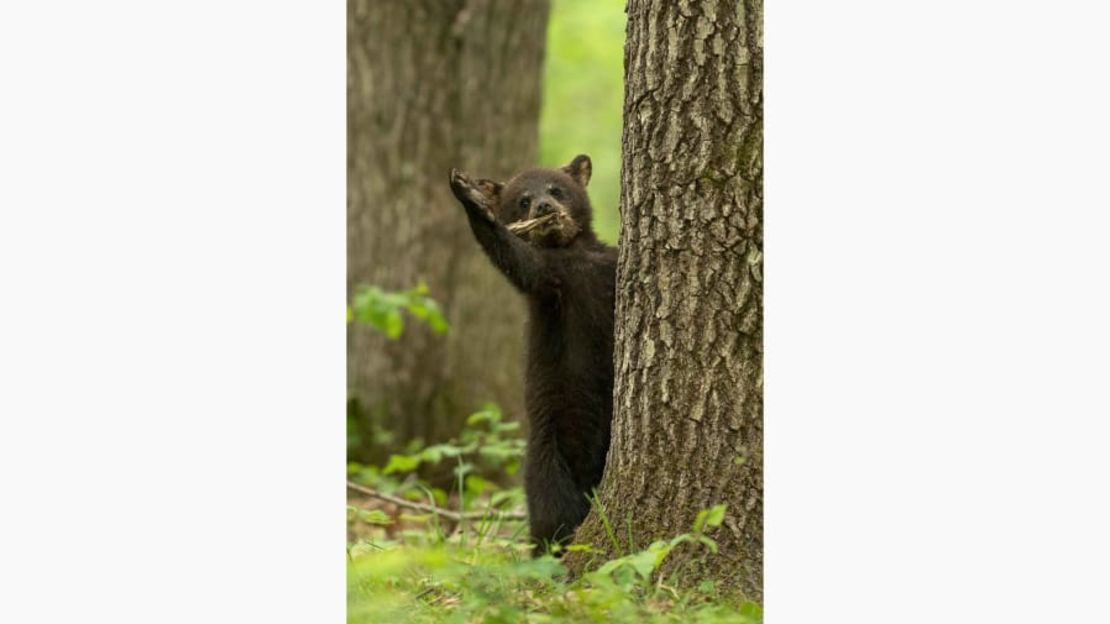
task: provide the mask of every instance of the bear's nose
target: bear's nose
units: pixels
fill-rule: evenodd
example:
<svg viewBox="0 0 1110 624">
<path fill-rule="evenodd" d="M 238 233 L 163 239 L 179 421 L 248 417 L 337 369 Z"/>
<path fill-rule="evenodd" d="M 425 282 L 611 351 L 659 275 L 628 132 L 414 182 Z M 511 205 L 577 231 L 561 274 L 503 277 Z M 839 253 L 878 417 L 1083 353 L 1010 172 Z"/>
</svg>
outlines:
<svg viewBox="0 0 1110 624">
<path fill-rule="evenodd" d="M 553 211 L 554 209 L 552 205 L 549 202 L 543 201 L 536 208 L 536 213 L 537 217 L 545 216 Z"/>
</svg>

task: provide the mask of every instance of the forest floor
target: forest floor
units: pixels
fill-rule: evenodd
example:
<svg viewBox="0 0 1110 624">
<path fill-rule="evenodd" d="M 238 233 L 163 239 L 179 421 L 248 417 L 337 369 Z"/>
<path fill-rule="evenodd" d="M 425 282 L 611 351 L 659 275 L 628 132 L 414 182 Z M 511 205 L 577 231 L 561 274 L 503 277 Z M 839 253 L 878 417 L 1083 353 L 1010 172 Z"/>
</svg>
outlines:
<svg viewBox="0 0 1110 624">
<path fill-rule="evenodd" d="M 559 558 L 551 555 L 533 558 L 527 538 L 524 497 L 518 473 L 525 446 L 516 422 L 505 422 L 497 406 L 488 404 L 468 418 L 458 438 L 437 445 L 408 444 L 405 453 L 392 453 L 384 466 L 348 463 L 348 621 L 355 624 L 571 622 L 642 623 L 714 623 L 761 624 L 762 608 L 719 586 L 713 579 L 690 579 L 658 573 L 661 562 L 678 546 L 703 549 L 705 557 L 713 557 L 718 548 L 712 537 L 727 513 L 723 505 L 700 512 L 689 532 L 610 560 L 600 559 L 578 578 L 571 579 Z M 571 544 L 566 549 L 597 553 L 591 545 Z"/>
<path fill-rule="evenodd" d="M 657 542 L 643 551 L 601 563 L 580 578 L 571 580 L 557 556 L 532 557 L 524 522 L 514 510 L 504 519 L 495 517 L 454 519 L 353 493 L 348 505 L 348 621 L 352 623 L 462 622 L 503 623 L 529 622 L 700 623 L 761 624 L 763 610 L 756 604 L 720 590 L 711 579 L 692 584 L 677 578 L 661 578 L 656 569 L 673 546 L 685 541 L 710 541 L 712 518 L 702 522 L 702 527 L 668 542 Z M 491 508 L 489 497 L 472 501 L 471 509 Z M 589 546 L 571 545 L 570 549 L 589 550 Z M 705 556 L 714 555 L 707 547 Z"/>
</svg>

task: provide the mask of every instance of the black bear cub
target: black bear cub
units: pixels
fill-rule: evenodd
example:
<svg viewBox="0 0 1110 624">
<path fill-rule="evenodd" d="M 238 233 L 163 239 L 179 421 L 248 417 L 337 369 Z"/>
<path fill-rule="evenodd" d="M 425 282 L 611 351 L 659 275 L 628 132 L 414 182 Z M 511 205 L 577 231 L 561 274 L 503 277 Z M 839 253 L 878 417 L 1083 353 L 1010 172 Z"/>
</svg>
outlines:
<svg viewBox="0 0 1110 624">
<path fill-rule="evenodd" d="M 585 189 L 592 171 L 589 157 L 580 154 L 565 168 L 525 170 L 503 184 L 486 180 L 474 181 L 458 170 L 452 170 L 449 184 L 465 209 L 473 234 L 497 269 L 528 299 L 525 405 L 530 428 L 527 443 L 524 479 L 531 535 L 536 555 L 545 551 L 550 544 L 566 542 L 590 510 L 587 496 L 601 479 L 609 446 L 612 411 L 614 308 L 617 250 L 599 241 L 591 228 L 592 209 Z"/>
</svg>

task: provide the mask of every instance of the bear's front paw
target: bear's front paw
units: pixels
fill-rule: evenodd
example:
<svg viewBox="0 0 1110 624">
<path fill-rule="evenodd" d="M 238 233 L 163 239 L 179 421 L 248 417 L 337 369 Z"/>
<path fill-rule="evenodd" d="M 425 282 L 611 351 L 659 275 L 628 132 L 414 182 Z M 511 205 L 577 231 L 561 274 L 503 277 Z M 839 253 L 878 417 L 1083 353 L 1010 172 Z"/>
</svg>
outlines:
<svg viewBox="0 0 1110 624">
<path fill-rule="evenodd" d="M 470 211 L 491 222 L 496 221 L 492 208 L 492 198 L 490 194 L 488 185 L 484 179 L 474 183 L 465 173 L 453 168 L 450 173 L 450 186 L 456 198 Z"/>
</svg>

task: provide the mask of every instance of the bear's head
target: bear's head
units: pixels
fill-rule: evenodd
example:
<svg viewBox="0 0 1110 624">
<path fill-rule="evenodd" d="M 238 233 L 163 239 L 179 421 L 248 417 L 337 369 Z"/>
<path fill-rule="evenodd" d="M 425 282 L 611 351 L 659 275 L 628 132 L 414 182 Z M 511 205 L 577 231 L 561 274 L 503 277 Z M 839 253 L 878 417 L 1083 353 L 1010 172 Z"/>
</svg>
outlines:
<svg viewBox="0 0 1110 624">
<path fill-rule="evenodd" d="M 543 247 L 566 247 L 584 234 L 592 236 L 592 210 L 586 189 L 592 172 L 592 163 L 587 155 L 578 155 L 566 166 L 554 169 L 532 169 L 521 172 L 504 184 L 481 179 L 477 185 L 487 198 L 496 219 L 521 238 Z"/>
</svg>

